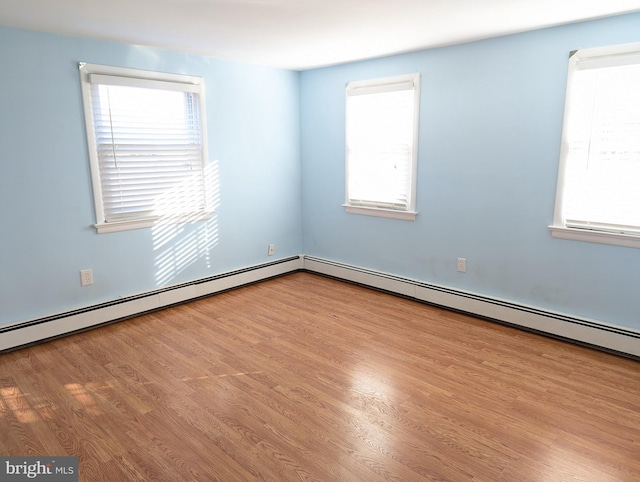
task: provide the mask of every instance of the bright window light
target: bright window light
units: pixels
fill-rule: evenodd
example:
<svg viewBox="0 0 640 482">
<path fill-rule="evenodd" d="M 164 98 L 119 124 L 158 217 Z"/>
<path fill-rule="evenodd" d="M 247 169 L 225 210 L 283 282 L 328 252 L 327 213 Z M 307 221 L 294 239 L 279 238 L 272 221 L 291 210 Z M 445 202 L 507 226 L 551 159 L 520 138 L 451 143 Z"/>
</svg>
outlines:
<svg viewBox="0 0 640 482">
<path fill-rule="evenodd" d="M 555 235 L 563 232 L 556 229 L 581 230 L 585 232 L 609 233 L 620 236 L 640 236 L 640 137 L 640 45 L 578 51 L 572 56 L 570 63 L 559 179 L 554 224 L 551 228 Z M 605 238 L 601 236 L 595 240 L 602 243 Z"/>
<path fill-rule="evenodd" d="M 346 207 L 348 212 L 356 212 L 363 214 L 380 215 L 376 210 L 385 212 L 384 217 L 396 217 L 393 212 L 410 212 L 415 216 L 415 199 L 418 96 L 419 75 L 406 76 L 350 83 L 347 88 L 346 123 Z M 369 208 L 372 212 L 361 212 Z M 348 208 L 361 208 L 354 211 Z"/>
<path fill-rule="evenodd" d="M 160 220 L 182 222 L 209 218 L 211 213 L 208 206 L 205 170 L 206 147 L 203 120 L 201 115 L 203 88 L 196 78 L 159 74 L 121 69 L 112 74 L 112 68 L 84 65 L 82 70 L 85 104 L 98 232 L 105 232 L 151 226 Z"/>
</svg>

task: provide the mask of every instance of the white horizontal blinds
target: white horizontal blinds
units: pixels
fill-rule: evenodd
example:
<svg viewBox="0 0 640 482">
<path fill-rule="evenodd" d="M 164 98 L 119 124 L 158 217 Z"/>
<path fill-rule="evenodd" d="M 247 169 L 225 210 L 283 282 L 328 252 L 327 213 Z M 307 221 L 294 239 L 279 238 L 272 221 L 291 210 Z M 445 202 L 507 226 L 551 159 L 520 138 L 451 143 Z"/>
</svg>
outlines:
<svg viewBox="0 0 640 482">
<path fill-rule="evenodd" d="M 92 74 L 90 77 L 95 140 L 100 177 L 104 219 L 100 222 L 113 222 L 181 214 L 202 212 L 205 207 L 202 146 L 198 93 L 193 91 L 196 86 Z"/>
<path fill-rule="evenodd" d="M 579 61 L 572 77 L 570 103 L 568 108 L 569 128 L 566 137 L 569 149 L 569 155 L 565 176 L 565 190 L 563 206 L 563 216 L 566 226 L 621 233 L 639 234 L 640 223 L 640 57 L 627 55 Z"/>
<path fill-rule="evenodd" d="M 411 80 L 401 82 L 347 89 L 347 202 L 352 205 L 376 207 L 399 210 L 409 210 L 412 184 L 414 133 L 414 84 Z"/>
</svg>

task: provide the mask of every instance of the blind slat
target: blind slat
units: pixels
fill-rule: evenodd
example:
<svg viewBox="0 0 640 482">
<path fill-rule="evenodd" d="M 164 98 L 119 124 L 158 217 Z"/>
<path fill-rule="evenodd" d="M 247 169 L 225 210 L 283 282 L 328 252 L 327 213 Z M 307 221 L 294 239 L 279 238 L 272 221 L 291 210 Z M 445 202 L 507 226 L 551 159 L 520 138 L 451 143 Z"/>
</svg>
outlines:
<svg viewBox="0 0 640 482">
<path fill-rule="evenodd" d="M 179 92 L 200 93 L 200 86 L 197 84 L 177 82 L 170 82 L 158 80 L 143 79 L 131 77 L 124 77 L 111 75 L 97 74 L 89 74 L 89 82 L 93 84 L 130 87 L 148 89 L 154 89 Z"/>
</svg>

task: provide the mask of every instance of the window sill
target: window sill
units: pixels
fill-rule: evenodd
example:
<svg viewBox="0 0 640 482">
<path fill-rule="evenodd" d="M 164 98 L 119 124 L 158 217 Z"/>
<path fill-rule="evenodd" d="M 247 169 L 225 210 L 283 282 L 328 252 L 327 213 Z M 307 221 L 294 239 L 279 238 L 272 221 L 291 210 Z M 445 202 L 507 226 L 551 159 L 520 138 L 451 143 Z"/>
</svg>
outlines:
<svg viewBox="0 0 640 482">
<path fill-rule="evenodd" d="M 418 212 L 410 211 L 400 211 L 389 209 L 359 206 L 355 206 L 347 204 L 342 204 L 346 212 L 352 214 L 358 214 L 362 215 L 409 221 L 415 221 Z"/>
<path fill-rule="evenodd" d="M 569 240 L 588 242 L 635 248 L 640 248 L 640 236 L 625 234 L 594 231 L 584 229 L 570 228 L 562 226 L 548 226 L 548 228 L 554 238 Z"/>
<path fill-rule="evenodd" d="M 196 214 L 179 216 L 163 217 L 160 216 L 149 218 L 134 220 L 95 224 L 94 226 L 98 234 L 103 234 L 122 231 L 148 228 L 160 225 L 164 225 L 179 224 L 211 219 L 213 212 L 205 212 Z"/>
</svg>

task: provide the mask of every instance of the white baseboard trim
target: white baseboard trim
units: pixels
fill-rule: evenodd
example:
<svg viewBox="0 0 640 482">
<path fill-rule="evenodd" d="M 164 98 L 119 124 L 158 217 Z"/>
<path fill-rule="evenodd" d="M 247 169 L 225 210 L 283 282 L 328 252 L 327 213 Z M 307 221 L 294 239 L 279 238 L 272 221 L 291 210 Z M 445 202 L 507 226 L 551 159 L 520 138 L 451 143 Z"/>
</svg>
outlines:
<svg viewBox="0 0 640 482">
<path fill-rule="evenodd" d="M 640 357 L 640 331 L 634 330 L 595 320 L 585 319 L 506 301 L 487 297 L 442 286 L 434 285 L 394 275 L 309 256 L 303 256 L 303 270 L 329 276 L 408 297 L 417 300 L 533 331 L 629 356 Z"/>
<path fill-rule="evenodd" d="M 329 276 L 484 318 L 640 359 L 640 331 L 622 327 L 607 323 L 563 314 L 436 285 L 360 267 L 309 256 L 300 255 L 217 275 L 174 286 L 168 287 L 37 319 L 0 326 L 0 352 L 14 349 L 138 315 L 289 273 L 302 270 Z"/>
<path fill-rule="evenodd" d="M 0 352 L 17 348 L 127 318 L 173 305 L 224 291 L 302 269 L 302 259 L 300 255 L 217 275 L 174 286 L 148 292 L 37 319 L 0 326 Z"/>
</svg>

